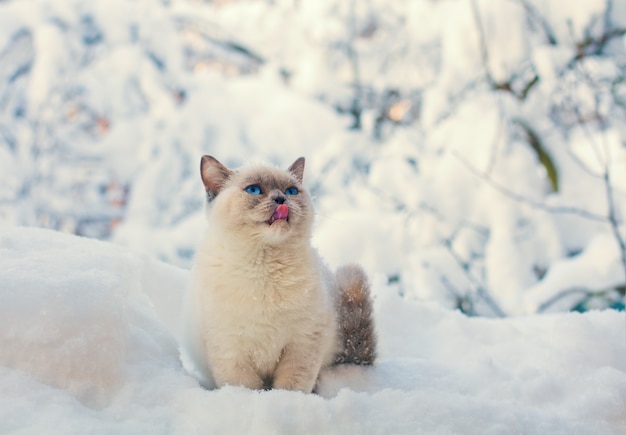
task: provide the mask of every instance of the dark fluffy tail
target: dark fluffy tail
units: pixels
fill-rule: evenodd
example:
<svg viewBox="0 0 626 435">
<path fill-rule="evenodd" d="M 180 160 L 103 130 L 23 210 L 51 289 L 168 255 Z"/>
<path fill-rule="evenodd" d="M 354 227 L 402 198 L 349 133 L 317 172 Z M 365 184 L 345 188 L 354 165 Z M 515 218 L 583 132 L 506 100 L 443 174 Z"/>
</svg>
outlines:
<svg viewBox="0 0 626 435">
<path fill-rule="evenodd" d="M 376 336 L 374 326 L 372 300 L 370 294 L 370 287 L 366 274 L 359 265 L 348 265 L 340 268 L 336 274 L 337 282 L 339 289 L 338 308 L 338 318 L 341 341 L 341 348 L 335 359 L 335 364 L 347 364 L 372 365 L 376 356 Z"/>
</svg>

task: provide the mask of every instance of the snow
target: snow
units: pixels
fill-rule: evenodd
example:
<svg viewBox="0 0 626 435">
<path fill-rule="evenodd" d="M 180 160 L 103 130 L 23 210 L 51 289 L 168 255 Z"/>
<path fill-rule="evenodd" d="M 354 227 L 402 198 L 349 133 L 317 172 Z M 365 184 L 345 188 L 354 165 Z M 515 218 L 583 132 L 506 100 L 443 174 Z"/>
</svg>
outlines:
<svg viewBox="0 0 626 435">
<path fill-rule="evenodd" d="M 0 228 L 0 320 L 0 433 L 243 433 L 564 433 L 622 433 L 626 428 L 626 335 L 624 313 L 613 311 L 557 314 L 506 319 L 470 318 L 430 303 L 406 301 L 379 276 L 374 282 L 375 313 L 381 356 L 373 367 L 339 366 L 322 374 L 318 396 L 280 390 L 260 392 L 234 387 L 206 391 L 181 367 L 175 335 L 189 273 L 115 245 L 41 229 L 18 227 Z"/>
<path fill-rule="evenodd" d="M 488 1 L 196 0 L 29 0 L 0 0 L 0 432 L 117 433 L 255 432 L 264 433 L 626 433 L 626 348 L 624 312 L 587 310 L 624 307 L 626 219 L 626 38 L 626 1 L 581 0 L 564 7 L 561 0 Z M 358 261 L 373 279 L 381 358 L 371 370 L 345 366 L 324 373 L 318 397 L 278 391 L 256 393 L 232 386 L 219 391 L 204 391 L 180 366 L 177 343 L 180 311 L 193 253 L 205 225 L 199 159 L 209 153 L 231 167 L 264 162 L 284 168 L 300 156 L 306 156 L 305 184 L 315 198 L 316 224 L 312 242 L 331 266 Z"/>
<path fill-rule="evenodd" d="M 587 246 L 580 255 L 563 261 L 549 271 L 542 282 L 529 288 L 524 296 L 524 303 L 529 314 L 539 311 L 539 305 L 547 299 L 557 296 L 558 292 L 553 291 L 557 288 L 566 288 L 579 291 L 584 288 L 592 288 L 597 292 L 615 285 L 614 278 L 618 273 L 620 266 L 610 261 L 612 257 L 619 254 L 619 248 L 613 238 L 603 235 L 597 235 Z"/>
</svg>

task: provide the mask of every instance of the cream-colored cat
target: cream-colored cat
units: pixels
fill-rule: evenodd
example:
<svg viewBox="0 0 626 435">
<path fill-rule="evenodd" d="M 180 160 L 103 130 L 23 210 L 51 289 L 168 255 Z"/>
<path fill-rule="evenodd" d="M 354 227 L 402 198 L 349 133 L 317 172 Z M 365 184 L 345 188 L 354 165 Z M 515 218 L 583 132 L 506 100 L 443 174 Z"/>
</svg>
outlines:
<svg viewBox="0 0 626 435">
<path fill-rule="evenodd" d="M 203 156 L 201 163 L 201 174 L 207 195 L 208 230 L 198 249 L 193 270 L 193 281 L 186 303 L 184 349 L 203 385 L 208 386 L 241 385 L 252 389 L 273 388 L 312 392 L 321 368 L 337 363 L 372 364 L 375 356 L 375 338 L 372 320 L 372 307 L 366 275 L 358 266 L 345 266 L 333 275 L 310 244 L 313 210 L 311 198 L 302 185 L 305 158 L 297 159 L 286 172 L 263 166 L 231 171 L 211 156 Z"/>
</svg>

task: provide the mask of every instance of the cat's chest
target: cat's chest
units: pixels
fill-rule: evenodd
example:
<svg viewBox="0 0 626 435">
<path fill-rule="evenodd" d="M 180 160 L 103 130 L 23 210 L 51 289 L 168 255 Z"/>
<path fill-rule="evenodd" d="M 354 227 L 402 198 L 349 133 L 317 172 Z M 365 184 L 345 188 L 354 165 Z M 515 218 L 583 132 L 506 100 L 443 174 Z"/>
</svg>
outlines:
<svg viewBox="0 0 626 435">
<path fill-rule="evenodd" d="M 228 303 L 237 305 L 241 308 L 248 306 L 265 310 L 296 307 L 307 303 L 316 291 L 319 291 L 315 272 L 311 266 L 303 262 L 273 260 L 255 261 L 251 258 L 244 261 L 234 261 L 228 258 L 224 259 L 217 257 L 212 259 L 207 269 L 211 298 L 217 303 Z"/>
</svg>

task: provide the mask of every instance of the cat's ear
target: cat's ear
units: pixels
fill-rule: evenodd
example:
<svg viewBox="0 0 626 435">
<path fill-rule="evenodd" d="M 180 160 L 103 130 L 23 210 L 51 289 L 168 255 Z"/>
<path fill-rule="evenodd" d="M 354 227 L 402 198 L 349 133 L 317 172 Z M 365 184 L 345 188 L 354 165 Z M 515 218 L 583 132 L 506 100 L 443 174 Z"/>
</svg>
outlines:
<svg viewBox="0 0 626 435">
<path fill-rule="evenodd" d="M 201 177 L 207 193 L 208 200 L 210 201 L 217 196 L 228 179 L 232 175 L 232 171 L 225 167 L 225 166 L 212 156 L 204 155 L 201 159 Z"/>
<path fill-rule="evenodd" d="M 295 176 L 299 183 L 303 183 L 303 178 L 305 163 L 305 159 L 304 157 L 300 157 L 289 167 L 288 172 Z"/>
</svg>

